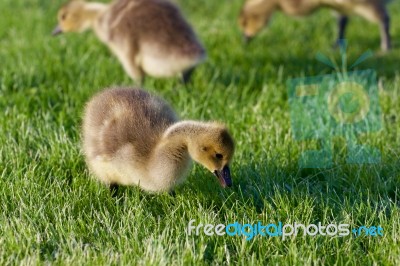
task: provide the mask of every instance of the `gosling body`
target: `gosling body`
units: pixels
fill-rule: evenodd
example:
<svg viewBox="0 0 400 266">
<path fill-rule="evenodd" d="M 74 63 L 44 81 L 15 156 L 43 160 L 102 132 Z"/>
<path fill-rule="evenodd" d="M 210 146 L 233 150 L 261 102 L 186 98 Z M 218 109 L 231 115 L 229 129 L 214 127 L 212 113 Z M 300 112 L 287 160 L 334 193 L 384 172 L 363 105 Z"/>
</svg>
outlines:
<svg viewBox="0 0 400 266">
<path fill-rule="evenodd" d="M 177 116 L 168 104 L 161 99 L 139 89 L 125 88 L 116 88 L 103 91 L 91 99 L 86 106 L 83 122 L 83 149 L 88 166 L 97 178 L 102 182 L 111 186 L 118 185 L 136 185 L 149 192 L 159 192 L 170 191 L 177 185 L 184 181 L 190 167 L 192 158 L 207 168 L 217 176 L 222 186 L 231 186 L 231 180 L 228 166 L 234 151 L 233 141 L 226 128 L 219 123 L 190 121 L 178 121 Z"/>
<path fill-rule="evenodd" d="M 59 10 L 58 15 L 59 24 L 53 33 L 57 34 L 63 32 L 80 32 L 91 28 L 100 40 L 109 47 L 113 54 L 118 58 L 127 74 L 134 80 L 141 81 L 146 74 L 155 77 L 169 77 L 182 75 L 185 82 L 189 80 L 191 72 L 197 64 L 203 61 L 206 55 L 205 50 L 199 41 L 194 32 L 179 10 L 177 6 L 166 0 L 115 0 L 109 4 L 89 2 L 75 0 L 68 3 Z"/>
<path fill-rule="evenodd" d="M 276 11 L 281 11 L 290 16 L 306 16 L 321 8 L 326 7 L 337 11 L 340 15 L 338 19 L 338 34 L 336 44 L 345 37 L 345 31 L 348 21 L 348 16 L 353 15 L 358 15 L 370 21 L 379 25 L 381 37 L 381 49 L 385 51 L 391 49 L 391 43 L 389 29 L 390 19 L 386 8 L 387 0 L 246 0 L 239 16 L 239 25 L 245 37 L 249 40 L 256 35 L 267 23 L 272 15 Z"/>
</svg>

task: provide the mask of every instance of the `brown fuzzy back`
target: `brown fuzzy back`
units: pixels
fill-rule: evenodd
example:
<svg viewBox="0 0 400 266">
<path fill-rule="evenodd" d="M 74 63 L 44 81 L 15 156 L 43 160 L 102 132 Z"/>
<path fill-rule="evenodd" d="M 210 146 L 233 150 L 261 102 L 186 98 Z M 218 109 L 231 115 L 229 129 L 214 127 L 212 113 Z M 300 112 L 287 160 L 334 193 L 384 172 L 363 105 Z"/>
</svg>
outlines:
<svg viewBox="0 0 400 266">
<path fill-rule="evenodd" d="M 112 26 L 110 36 L 111 39 L 121 36 L 129 36 L 130 41 L 133 46 L 140 48 L 141 43 L 157 43 L 161 47 L 167 49 L 180 49 L 179 53 L 198 54 L 205 54 L 203 49 L 190 25 L 185 20 L 177 6 L 166 0 L 116 0 L 111 7 Z"/>
<path fill-rule="evenodd" d="M 158 141 L 163 133 L 169 126 L 178 120 L 173 110 L 162 100 L 140 89 L 118 88 L 105 90 L 93 97 L 86 106 L 83 122 L 83 139 L 85 154 L 90 158 L 100 155 L 112 157 L 116 151 L 127 144 L 132 144 L 135 150 L 136 158 L 147 159 L 155 145 Z"/>
</svg>

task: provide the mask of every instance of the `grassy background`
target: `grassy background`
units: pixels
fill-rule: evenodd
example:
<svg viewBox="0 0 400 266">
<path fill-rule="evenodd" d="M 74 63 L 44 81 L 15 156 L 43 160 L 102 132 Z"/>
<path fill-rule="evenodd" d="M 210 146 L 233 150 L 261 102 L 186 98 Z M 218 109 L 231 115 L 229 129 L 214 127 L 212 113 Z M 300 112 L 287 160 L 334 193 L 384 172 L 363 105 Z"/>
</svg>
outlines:
<svg viewBox="0 0 400 266">
<path fill-rule="evenodd" d="M 400 54 L 400 2 L 390 4 L 394 50 L 386 54 L 379 53 L 379 34 L 377 26 L 358 18 L 351 19 L 348 34 L 350 61 L 354 61 L 366 49 L 378 52 L 358 69 L 374 67 L 379 77 L 379 92 L 384 124 L 382 131 L 361 137 L 364 142 L 379 148 L 382 153 L 382 163 L 378 165 L 354 166 L 344 164 L 345 141 L 339 138 L 334 141 L 336 164 L 333 168 L 308 171 L 299 169 L 297 163 L 301 151 L 314 147 L 316 143 L 296 142 L 291 133 L 287 90 L 285 84 L 288 78 L 330 73 L 331 69 L 315 60 L 315 54 L 319 51 L 338 59 L 338 53 L 330 48 L 336 33 L 335 21 L 327 10 L 303 20 L 291 19 L 277 13 L 269 27 L 248 46 L 242 45 L 236 21 L 241 2 L 237 0 L 206 1 L 184 0 L 179 1 L 187 17 L 193 24 L 208 50 L 208 60 L 198 68 L 189 87 L 184 87 L 175 79 L 164 80 L 146 79 L 145 87 L 167 99 L 183 119 L 218 120 L 226 122 L 236 140 L 237 150 L 232 167 L 234 185 L 232 189 L 222 190 L 213 176 L 201 167 L 195 166 L 186 183 L 177 189 L 177 196 L 147 194 L 134 187 L 125 188 L 118 200 L 111 198 L 108 189 L 90 178 L 80 151 L 80 124 L 84 104 L 95 92 L 112 85 L 133 85 L 115 58 L 90 32 L 52 38 L 50 34 L 56 23 L 56 11 L 62 1 L 30 0 L 2 0 L 0 24 L 0 120 L 0 264 L 44 264 L 51 263 L 63 265 L 156 264 L 277 264 L 288 263 L 296 265 L 311 264 L 400 264 L 400 211 L 399 118 Z M 187 236 L 185 230 L 190 219 L 196 219 L 196 223 L 262 222 L 267 223 L 348 223 L 352 226 L 379 225 L 384 228 L 384 237 L 299 237 L 286 240 L 256 237 L 250 242 L 241 237 Z"/>
</svg>

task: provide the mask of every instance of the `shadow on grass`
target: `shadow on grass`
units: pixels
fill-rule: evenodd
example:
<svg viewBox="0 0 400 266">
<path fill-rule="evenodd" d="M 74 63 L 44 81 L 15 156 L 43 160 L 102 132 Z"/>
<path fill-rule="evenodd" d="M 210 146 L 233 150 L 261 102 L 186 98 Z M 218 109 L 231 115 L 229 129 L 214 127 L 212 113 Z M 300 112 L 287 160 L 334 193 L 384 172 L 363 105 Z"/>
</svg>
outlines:
<svg viewBox="0 0 400 266">
<path fill-rule="evenodd" d="M 234 64 L 228 67 L 221 62 L 220 65 L 210 66 L 215 68 L 213 81 L 226 87 L 234 85 L 238 86 L 251 85 L 256 89 L 262 87 L 261 84 L 278 83 L 286 84 L 286 80 L 291 78 L 322 75 L 333 73 L 337 71 L 316 60 L 316 55 L 318 51 L 314 51 L 310 54 L 304 53 L 298 54 L 289 52 L 285 53 L 278 53 L 274 54 L 266 50 L 264 54 L 259 52 L 252 54 L 251 50 L 242 55 L 236 55 L 243 57 L 234 59 Z M 399 73 L 398 68 L 398 64 L 400 57 L 399 49 L 396 48 L 386 53 L 379 51 L 373 51 L 375 55 L 359 65 L 353 70 L 374 69 L 377 73 L 379 77 L 383 77 L 387 79 L 394 79 Z M 356 51 L 351 51 L 348 56 L 348 60 L 349 66 L 357 60 L 360 55 L 368 49 L 363 50 L 361 48 Z M 339 65 L 341 61 L 338 49 L 333 49 L 329 51 L 321 51 L 331 59 L 334 59 Z M 362 47 L 373 47 L 374 40 L 368 40 L 367 44 Z M 218 69 L 223 69 L 223 71 L 218 72 Z"/>
</svg>

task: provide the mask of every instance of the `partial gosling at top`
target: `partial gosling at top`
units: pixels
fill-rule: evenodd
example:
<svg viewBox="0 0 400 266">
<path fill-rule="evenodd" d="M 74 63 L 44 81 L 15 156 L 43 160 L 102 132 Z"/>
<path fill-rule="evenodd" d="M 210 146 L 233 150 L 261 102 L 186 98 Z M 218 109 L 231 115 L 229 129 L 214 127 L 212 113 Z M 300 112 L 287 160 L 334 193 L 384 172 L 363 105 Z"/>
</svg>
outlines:
<svg viewBox="0 0 400 266">
<path fill-rule="evenodd" d="M 230 174 L 229 165 L 234 153 L 234 142 L 227 129 L 224 125 L 214 122 L 178 121 L 174 112 L 168 104 L 161 99 L 139 89 L 125 88 L 106 89 L 93 97 L 86 105 L 83 122 L 83 148 L 88 166 L 100 181 L 113 187 L 117 185 L 137 185 L 148 192 L 171 192 L 176 185 L 183 182 L 191 164 L 191 158 L 205 167 L 217 176 L 222 187 L 231 186 L 232 182 Z"/>
<path fill-rule="evenodd" d="M 93 29 L 98 38 L 109 47 L 119 60 L 127 74 L 133 79 L 141 82 L 145 74 L 155 77 L 170 77 L 182 74 L 183 81 L 188 82 L 193 68 L 205 58 L 205 50 L 198 40 L 194 32 L 182 15 L 177 6 L 166 0 L 115 0 L 109 4 L 89 2 L 78 0 L 72 0 L 61 8 L 58 13 L 58 25 L 53 32 L 53 36 L 65 32 L 81 32 L 89 29 Z"/>
<path fill-rule="evenodd" d="M 387 0 L 246 0 L 239 16 L 239 25 L 247 41 L 253 37 L 266 25 L 274 11 L 279 10 L 290 16 L 305 16 L 310 14 L 322 7 L 327 7 L 335 10 L 341 14 L 338 19 L 338 37 L 336 43 L 337 45 L 342 38 L 344 40 L 345 30 L 348 20 L 348 15 L 355 14 L 361 16 L 370 21 L 379 24 L 381 37 L 381 49 L 385 51 L 391 49 L 391 44 L 389 30 L 389 16 L 386 7 Z"/>
</svg>

